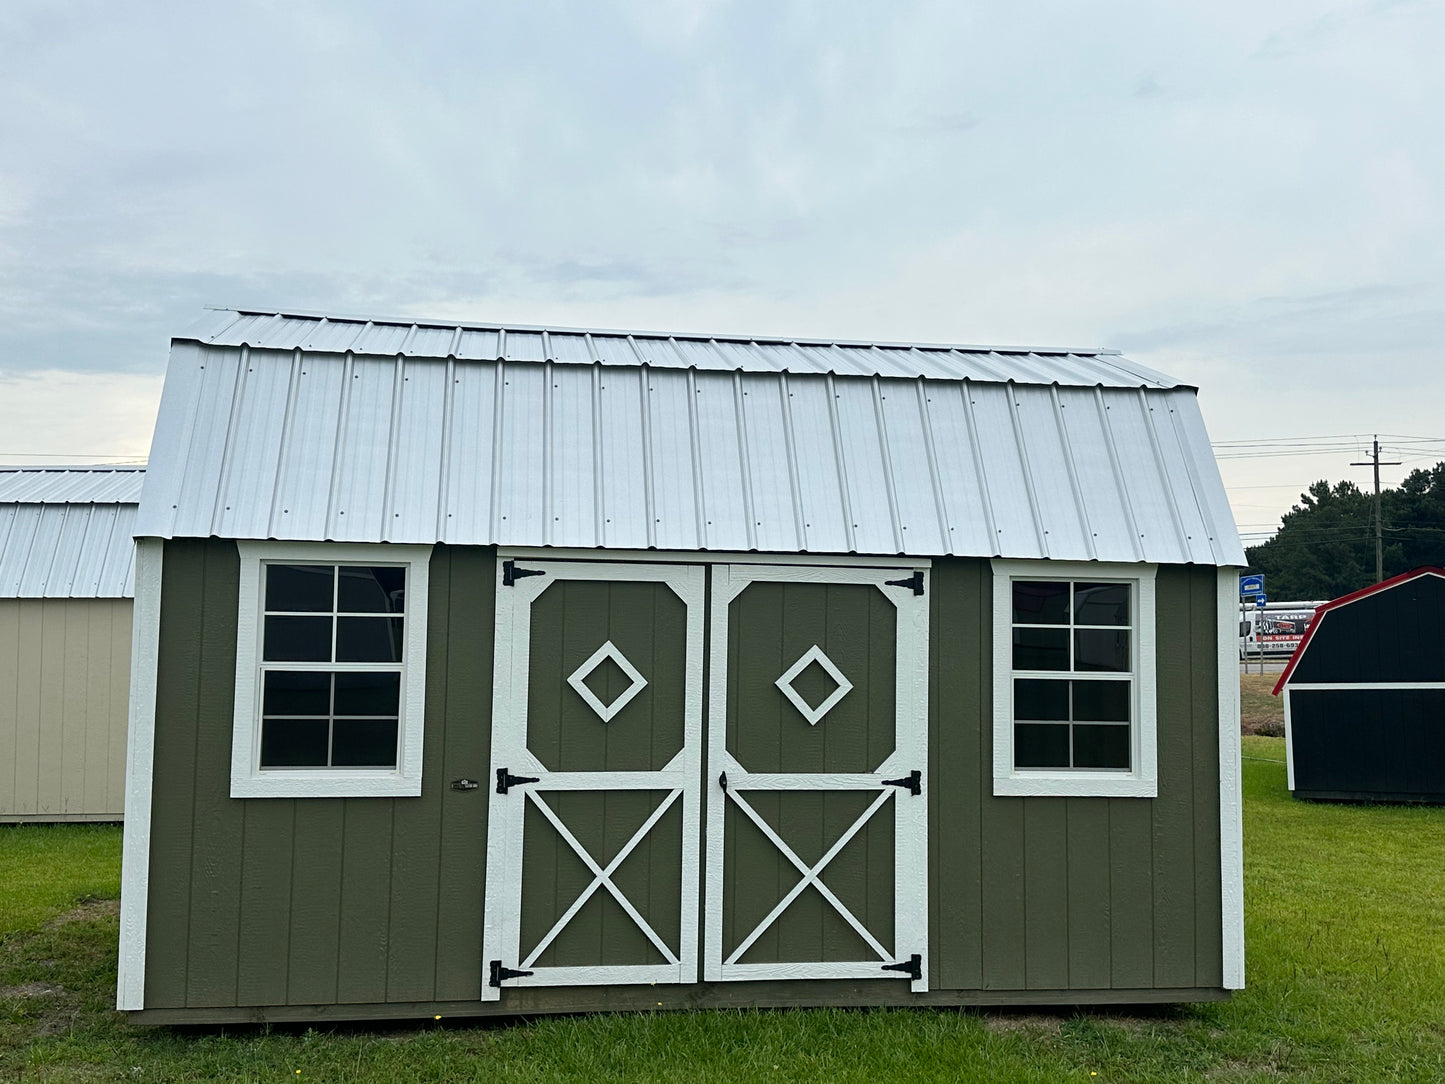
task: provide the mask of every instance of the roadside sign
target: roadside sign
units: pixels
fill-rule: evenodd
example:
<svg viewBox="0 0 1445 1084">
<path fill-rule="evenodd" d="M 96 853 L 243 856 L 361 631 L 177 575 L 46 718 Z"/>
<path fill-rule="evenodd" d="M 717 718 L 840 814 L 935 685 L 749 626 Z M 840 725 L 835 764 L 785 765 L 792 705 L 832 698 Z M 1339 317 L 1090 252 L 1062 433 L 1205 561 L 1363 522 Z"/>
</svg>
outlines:
<svg viewBox="0 0 1445 1084">
<path fill-rule="evenodd" d="M 1240 575 L 1240 596 L 1264 595 L 1264 574 L 1256 575 Z"/>
<path fill-rule="evenodd" d="M 1267 602 L 1267 597 L 1265 593 L 1261 592 L 1255 596 L 1255 603 L 1258 608 L 1263 608 Z"/>
</svg>

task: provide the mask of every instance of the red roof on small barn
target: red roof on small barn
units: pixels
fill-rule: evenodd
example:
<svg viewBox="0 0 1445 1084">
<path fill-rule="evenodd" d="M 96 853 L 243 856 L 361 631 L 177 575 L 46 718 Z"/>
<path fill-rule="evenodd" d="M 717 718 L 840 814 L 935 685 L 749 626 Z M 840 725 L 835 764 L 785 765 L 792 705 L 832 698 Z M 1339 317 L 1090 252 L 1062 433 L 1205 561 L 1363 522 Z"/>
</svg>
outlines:
<svg viewBox="0 0 1445 1084">
<path fill-rule="evenodd" d="M 1305 651 L 1326 612 L 1337 609 L 1371 595 L 1376 594 L 1425 575 L 1435 575 L 1445 579 L 1445 569 L 1433 566 L 1424 566 L 1386 579 L 1377 584 L 1355 591 L 1330 601 L 1318 607 L 1300 642 L 1289 659 L 1273 691 L 1273 695 L 1279 695 Z"/>
</svg>

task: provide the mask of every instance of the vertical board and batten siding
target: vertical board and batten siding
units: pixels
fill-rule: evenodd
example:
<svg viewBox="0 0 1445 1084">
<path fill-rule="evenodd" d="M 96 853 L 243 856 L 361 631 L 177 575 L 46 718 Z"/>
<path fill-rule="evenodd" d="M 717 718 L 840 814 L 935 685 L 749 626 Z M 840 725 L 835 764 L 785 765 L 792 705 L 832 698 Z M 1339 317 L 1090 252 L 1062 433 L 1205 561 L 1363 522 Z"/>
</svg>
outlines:
<svg viewBox="0 0 1445 1084">
<path fill-rule="evenodd" d="M 836 981 L 725 983 L 695 987 L 648 987 L 640 1002 L 628 990 L 510 989 L 491 1009 L 479 1002 L 487 791 L 452 792 L 447 780 L 486 777 L 489 762 L 495 559 L 491 549 L 438 546 L 432 556 L 423 796 L 403 799 L 230 799 L 228 788 L 239 559 L 233 542 L 166 542 L 158 682 L 145 1005 L 162 1020 L 238 1018 L 239 1007 L 425 1005 L 475 1002 L 475 1013 L 669 1004 L 789 1003 L 1033 1000 L 1086 1001 L 1120 991 L 1218 992 L 1222 978 L 1215 569 L 1202 566 L 1161 566 L 1158 577 L 1159 798 L 994 798 L 991 793 L 991 569 L 986 559 L 936 559 L 931 580 L 929 788 L 930 994 L 914 996 L 898 983 Z"/>
<path fill-rule="evenodd" d="M 15 821 L 120 820 L 123 812 L 125 785 L 125 741 L 133 601 L 125 598 L 0 598 L 0 823 Z"/>
<path fill-rule="evenodd" d="M 934 562 L 930 674 L 930 852 L 932 989 L 999 990 L 1215 989 L 1222 985 L 1222 958 L 1214 568 L 1188 566 L 1161 567 L 1157 576 L 1159 798 L 1148 800 L 1129 798 L 996 798 L 991 795 L 991 570 L 985 561 Z"/>
<path fill-rule="evenodd" d="M 148 1009 L 449 1001 L 478 997 L 487 791 L 453 792 L 443 780 L 483 774 L 489 757 L 494 560 L 491 551 L 436 548 L 431 564 L 424 771 L 429 784 L 420 799 L 230 799 L 229 789 L 239 556 L 231 542 L 177 541 L 166 543 L 158 673 L 145 1002 Z"/>
</svg>

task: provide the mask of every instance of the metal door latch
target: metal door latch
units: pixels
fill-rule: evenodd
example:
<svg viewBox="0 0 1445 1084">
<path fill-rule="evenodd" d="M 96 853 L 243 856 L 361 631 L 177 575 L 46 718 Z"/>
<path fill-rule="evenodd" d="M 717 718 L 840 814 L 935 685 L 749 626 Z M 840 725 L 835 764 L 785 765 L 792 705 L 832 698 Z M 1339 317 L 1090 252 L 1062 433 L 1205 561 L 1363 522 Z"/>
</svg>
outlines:
<svg viewBox="0 0 1445 1084">
<path fill-rule="evenodd" d="M 503 980 L 532 976 L 534 971 L 513 969 L 504 967 L 500 959 L 490 961 L 488 986 L 499 988 Z"/>
<path fill-rule="evenodd" d="M 912 575 L 904 579 L 884 581 L 886 585 L 910 588 L 915 596 L 920 596 L 924 594 L 924 580 L 922 571 L 914 571 Z"/>
<path fill-rule="evenodd" d="M 508 587 L 515 586 L 515 582 L 519 579 L 534 576 L 541 576 L 547 573 L 543 570 L 535 570 L 516 567 L 515 561 L 506 559 L 503 563 L 503 585 Z"/>
<path fill-rule="evenodd" d="M 726 773 L 722 772 L 719 776 L 718 781 L 720 788 L 724 791 L 726 791 L 728 787 L 728 783 Z"/>
<path fill-rule="evenodd" d="M 450 788 L 456 791 L 469 791 L 478 789 L 480 785 L 478 781 L 467 778 L 462 778 L 451 781 Z"/>
<path fill-rule="evenodd" d="M 496 773 L 496 792 L 500 794 L 506 794 L 511 787 L 529 783 L 534 783 L 540 780 L 536 777 L 513 776 L 506 768 L 497 768 Z"/>
<path fill-rule="evenodd" d="M 912 981 L 921 981 L 922 975 L 921 965 L 922 959 L 921 954 L 914 953 L 905 961 L 898 963 L 883 965 L 881 969 L 885 971 L 895 971 L 905 973 Z M 494 974 L 499 962 L 493 962 Z"/>
<path fill-rule="evenodd" d="M 882 785 L 894 786 L 906 789 L 913 795 L 917 796 L 921 794 L 921 771 L 916 769 L 910 772 L 908 776 L 896 779 L 884 780 Z"/>
</svg>

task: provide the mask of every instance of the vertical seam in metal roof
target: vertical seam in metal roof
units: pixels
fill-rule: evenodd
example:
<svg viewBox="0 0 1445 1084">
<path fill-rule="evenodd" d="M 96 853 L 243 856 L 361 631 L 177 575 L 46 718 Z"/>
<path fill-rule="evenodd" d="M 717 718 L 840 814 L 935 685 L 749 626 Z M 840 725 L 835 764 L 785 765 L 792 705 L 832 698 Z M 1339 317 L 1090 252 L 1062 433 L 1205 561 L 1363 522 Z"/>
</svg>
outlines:
<svg viewBox="0 0 1445 1084">
<path fill-rule="evenodd" d="M 651 400 L 651 367 L 644 362 L 638 369 L 643 451 L 642 457 L 645 515 L 646 519 L 645 528 L 648 548 L 656 548 L 656 527 L 658 519 L 655 498 L 655 469 L 650 406 Z"/>
<path fill-rule="evenodd" d="M 848 552 L 856 552 L 855 525 L 853 517 L 846 462 L 837 407 L 838 396 L 835 387 L 835 376 L 830 372 L 825 372 L 824 377 L 827 396 L 827 402 L 835 459 L 835 465 L 838 475 L 846 542 Z"/>
<path fill-rule="evenodd" d="M 349 354 L 353 353 L 357 345 L 367 334 L 373 326 L 373 322 L 369 320 L 360 325 L 354 337 L 347 345 L 345 353 Z"/>
<path fill-rule="evenodd" d="M 329 318 L 323 317 L 314 324 L 306 341 L 301 344 L 301 348 L 306 349 L 311 349 L 315 347 L 319 335 L 329 323 Z"/>
<path fill-rule="evenodd" d="M 500 541 L 502 455 L 503 446 L 504 400 L 506 384 L 504 373 L 505 363 L 501 358 L 495 362 L 494 379 L 494 401 L 491 494 L 491 501 L 489 529 L 489 541 L 494 545 Z"/>
<path fill-rule="evenodd" d="M 644 356 L 633 335 L 629 334 L 626 337 L 626 341 L 632 349 L 638 365 L 645 367 L 648 363 L 648 359 Z"/>
<path fill-rule="evenodd" d="M 301 367 L 305 364 L 303 352 L 299 347 L 292 351 L 291 371 L 289 375 L 283 423 L 271 495 L 271 502 L 267 525 L 267 535 L 275 538 L 277 509 L 282 497 L 282 479 L 287 466 L 294 429 L 296 402 L 299 396 L 299 380 L 305 373 Z"/>
<path fill-rule="evenodd" d="M 101 578 L 106 570 L 105 556 L 113 552 L 111 548 L 114 541 L 115 530 L 119 520 L 119 505 L 111 507 L 110 520 L 107 526 L 99 566 L 99 570 L 91 585 L 91 592 L 98 595 L 101 589 Z"/>
<path fill-rule="evenodd" d="M 14 526 L 18 513 L 18 505 L 12 506 L 3 523 L 0 523 L 0 559 L 4 556 L 14 532 Z M 0 593 L 4 592 L 6 585 L 0 582 Z"/>
<path fill-rule="evenodd" d="M 323 538 L 330 541 L 335 538 L 334 524 L 339 510 L 336 506 L 338 490 L 338 480 L 349 417 L 349 407 L 353 382 L 356 378 L 354 371 L 354 354 L 348 350 L 345 355 L 343 367 L 341 395 L 337 425 L 333 445 L 333 457 L 330 467 L 326 520 Z"/>
<path fill-rule="evenodd" d="M 238 311 L 231 311 L 230 318 L 226 324 L 214 332 L 205 342 L 213 344 L 215 340 L 236 326 L 245 317 Z"/>
<path fill-rule="evenodd" d="M 541 333 L 542 349 L 542 359 L 545 363 L 554 360 L 551 344 L 550 334 L 548 330 L 543 329 Z"/>
<path fill-rule="evenodd" d="M 462 326 L 458 326 L 453 329 L 452 336 L 448 347 L 447 354 L 448 360 L 454 360 L 459 350 L 464 330 Z"/>
<path fill-rule="evenodd" d="M 733 370 L 733 377 L 736 423 L 738 431 L 745 520 L 745 531 L 749 550 L 757 550 L 757 523 L 754 512 L 753 494 L 746 418 L 743 401 L 742 376 L 741 370 Z"/>
<path fill-rule="evenodd" d="M 1016 442 L 1016 449 L 1020 459 L 1026 494 L 1036 532 L 1036 539 L 1043 557 L 1049 558 L 1048 532 L 1043 525 L 1037 497 L 1033 483 L 1033 477 L 1023 433 L 1021 420 L 1018 413 L 1019 402 L 1016 398 L 1016 386 L 1013 381 L 1007 381 L 1005 387 L 1008 407 Z"/>
<path fill-rule="evenodd" d="M 605 450 L 602 431 L 601 388 L 601 362 L 593 362 L 591 383 L 594 490 L 594 535 L 597 545 L 605 547 L 607 538 L 605 504 Z"/>
<path fill-rule="evenodd" d="M 243 407 L 247 374 L 250 369 L 250 346 L 242 346 L 227 421 L 227 427 L 223 445 L 223 455 L 209 524 L 211 533 L 219 534 L 223 508 L 222 502 L 228 488 L 230 478 L 236 457 L 234 453 L 238 418 Z"/>
<path fill-rule="evenodd" d="M 505 361 L 506 336 L 507 332 L 505 328 L 498 328 L 497 353 L 497 359 L 499 363 Z"/>
<path fill-rule="evenodd" d="M 1182 555 L 1188 555 L 1189 551 L 1188 538 L 1174 498 L 1173 489 L 1152 416 L 1154 412 L 1144 388 L 1140 387 L 1136 390 L 1139 401 L 1144 410 L 1143 420 L 1163 492 L 1177 535 L 1177 540 Z"/>
<path fill-rule="evenodd" d="M 907 529 L 907 525 L 901 522 L 888 438 L 886 421 L 883 414 L 880 378 L 875 374 L 870 379 L 875 418 L 882 460 L 882 467 L 889 510 L 890 524 L 895 544 L 895 552 L 902 553 L 906 550 L 903 534 Z"/>
<path fill-rule="evenodd" d="M 808 551 L 807 524 L 804 513 L 795 442 L 792 409 L 793 396 L 788 384 L 788 373 L 784 371 L 778 374 L 785 450 L 789 475 L 789 482 L 799 549 Z"/>
<path fill-rule="evenodd" d="M 1137 520 L 1128 491 L 1125 475 L 1120 462 L 1116 443 L 1109 414 L 1111 409 L 1105 402 L 1102 385 L 1095 385 L 1093 389 L 1095 401 L 1104 435 L 1106 448 L 1130 534 L 1131 545 L 1138 560 L 1144 560 L 1145 552 Z"/>
<path fill-rule="evenodd" d="M 461 332 L 459 327 L 454 334 L 445 368 L 443 396 L 441 440 L 438 459 L 438 501 L 436 519 L 436 537 L 443 542 L 449 541 L 448 521 L 450 517 L 451 494 L 450 479 L 451 445 L 454 422 L 455 400 L 454 389 L 458 379 L 455 374 L 456 362 L 455 355 Z"/>
<path fill-rule="evenodd" d="M 940 530 L 940 542 L 948 554 L 953 552 L 953 528 L 941 482 L 941 477 L 928 406 L 930 399 L 923 379 L 920 375 L 914 382 L 926 456 Z"/>
<path fill-rule="evenodd" d="M 600 364 L 602 359 L 599 356 L 591 333 L 587 332 L 583 335 L 587 351 L 592 360 L 596 364 Z"/>
<path fill-rule="evenodd" d="M 387 442 L 380 536 L 384 541 L 392 541 L 391 527 L 400 514 L 393 508 L 396 498 L 401 419 L 407 377 L 405 371 L 405 354 L 399 351 L 395 358 L 392 399 Z"/>
<path fill-rule="evenodd" d="M 553 484 L 555 427 L 554 423 L 553 368 L 550 361 L 543 362 L 542 434 L 542 546 L 550 546 L 553 541 L 552 525 L 554 500 Z"/>
<path fill-rule="evenodd" d="M 197 375 L 194 381 L 189 403 L 185 413 L 181 440 L 177 444 L 176 450 L 184 456 L 178 482 L 171 495 L 178 501 L 179 495 L 185 492 L 187 479 L 193 466 L 198 466 L 199 456 L 185 455 L 192 447 L 203 387 L 204 378 Z M 168 536 L 174 535 L 178 516 L 178 503 L 172 503 L 168 516 Z M 197 372 L 204 371 L 208 352 L 201 351 Z"/>
<path fill-rule="evenodd" d="M 1186 468 L 1186 474 L 1190 487 L 1190 494 L 1205 530 L 1210 552 L 1216 564 L 1224 563 L 1210 516 L 1201 497 L 1201 483 L 1194 458 L 1189 453 L 1180 425 L 1179 414 L 1171 402 L 1172 396 L 1166 394 L 1160 397 L 1169 405 L 1170 426 Z M 1192 561 L 1193 551 L 1191 546 L 1187 554 Z"/>
<path fill-rule="evenodd" d="M 61 547 L 57 545 L 46 555 L 39 587 L 39 592 L 42 596 L 48 593 L 49 586 L 56 573 Z M 66 529 L 73 510 L 84 506 L 66 504 L 61 506 L 60 521 L 57 538 L 62 538 L 67 534 Z M 80 531 L 83 535 L 83 526 Z"/>
<path fill-rule="evenodd" d="M 407 331 L 400 346 L 398 348 L 397 355 L 404 355 L 409 347 L 415 339 L 419 331 L 419 326 L 414 322 Z"/>
<path fill-rule="evenodd" d="M 1085 548 L 1090 560 L 1097 560 L 1096 536 L 1092 529 L 1080 484 L 1072 447 L 1063 413 L 1065 406 L 1061 400 L 1058 383 L 1050 384 L 1050 395 L 1072 493 L 1076 509 L 1083 531 Z"/>
<path fill-rule="evenodd" d="M 695 494 L 694 504 L 698 545 L 702 549 L 707 549 L 709 545 L 705 487 L 702 463 L 701 438 L 697 404 L 697 397 L 700 393 L 696 383 L 696 368 L 691 366 L 687 369 L 688 417 L 692 474 Z"/>
</svg>

